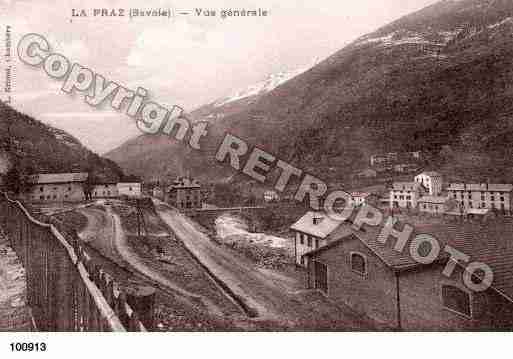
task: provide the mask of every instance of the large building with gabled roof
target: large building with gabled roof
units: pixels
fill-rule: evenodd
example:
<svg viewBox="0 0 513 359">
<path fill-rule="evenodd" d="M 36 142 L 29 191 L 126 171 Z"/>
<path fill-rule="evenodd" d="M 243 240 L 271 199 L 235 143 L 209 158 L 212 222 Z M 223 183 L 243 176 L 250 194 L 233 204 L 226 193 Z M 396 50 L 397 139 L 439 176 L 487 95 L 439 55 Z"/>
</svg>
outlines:
<svg viewBox="0 0 513 359">
<path fill-rule="evenodd" d="M 328 244 L 306 253 L 308 268 L 307 286 L 323 293 L 334 302 L 349 306 L 358 312 L 374 319 L 376 323 L 393 329 L 408 330 L 510 330 L 513 326 L 513 234 L 513 221 L 508 221 L 485 227 L 478 223 L 428 225 L 415 229 L 402 252 L 393 249 L 397 239 L 390 237 L 385 242 L 380 227 L 365 226 L 359 231 L 349 223 L 341 223 L 339 234 L 332 237 Z M 410 253 L 409 246 L 414 235 L 426 233 L 436 238 L 442 249 L 447 244 L 467 255 L 474 261 L 486 263 L 492 270 L 494 276 L 491 287 L 481 292 L 472 291 L 464 284 L 463 277 L 465 266 L 457 263 L 450 278 L 442 274 L 450 258 L 444 250 L 431 264 L 421 264 L 415 261 Z M 403 228 L 397 222 L 393 228 Z"/>
<path fill-rule="evenodd" d="M 74 173 L 54 173 L 38 174 L 30 176 L 28 183 L 29 188 L 24 195 L 26 200 L 34 202 L 56 202 L 81 201 L 85 199 L 85 184 L 88 177 L 88 173 L 82 172 L 78 172 Z"/>
</svg>

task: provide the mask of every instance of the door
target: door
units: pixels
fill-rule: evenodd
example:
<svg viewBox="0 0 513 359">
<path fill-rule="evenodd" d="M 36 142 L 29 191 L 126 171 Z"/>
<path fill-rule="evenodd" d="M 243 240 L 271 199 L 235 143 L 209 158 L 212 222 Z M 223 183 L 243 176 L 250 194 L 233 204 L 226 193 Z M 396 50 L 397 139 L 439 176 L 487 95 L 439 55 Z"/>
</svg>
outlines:
<svg viewBox="0 0 513 359">
<path fill-rule="evenodd" d="M 328 281 L 327 266 L 324 264 L 320 262 L 314 261 L 314 286 L 315 288 L 320 290 L 327 294 L 328 292 Z"/>
</svg>

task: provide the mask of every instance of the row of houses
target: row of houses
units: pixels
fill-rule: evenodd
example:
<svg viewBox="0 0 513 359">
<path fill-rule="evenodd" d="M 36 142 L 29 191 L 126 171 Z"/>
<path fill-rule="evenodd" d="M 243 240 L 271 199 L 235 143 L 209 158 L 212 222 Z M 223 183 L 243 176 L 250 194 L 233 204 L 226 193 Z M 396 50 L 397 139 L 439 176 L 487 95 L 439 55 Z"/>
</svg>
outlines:
<svg viewBox="0 0 513 359">
<path fill-rule="evenodd" d="M 100 198 L 113 198 L 125 195 L 128 196 L 141 196 L 141 183 L 135 182 L 106 182 L 89 184 L 87 181 L 89 173 L 81 172 L 76 173 L 58 173 L 38 174 L 30 176 L 28 180 L 28 188 L 22 195 L 25 200 L 32 202 L 67 202 L 82 201 L 87 199 Z"/>
<path fill-rule="evenodd" d="M 429 265 L 418 263 L 411 258 L 408 250 L 397 252 L 393 247 L 395 240 L 384 241 L 379 227 L 365 227 L 358 229 L 352 225 L 352 220 L 338 221 L 322 213 L 309 211 L 292 226 L 296 264 L 307 270 L 306 287 L 320 291 L 334 302 L 349 306 L 386 327 L 408 330 L 475 330 L 509 328 L 513 325 L 513 260 L 506 260 L 513 258 L 513 246 L 509 245 L 513 232 L 513 221 L 505 222 L 501 228 L 493 226 L 484 229 L 479 224 L 471 223 L 444 226 L 434 225 L 422 228 L 422 233 L 430 233 L 442 243 L 448 244 L 468 255 L 491 266 L 495 276 L 492 287 L 483 292 L 471 292 L 462 281 L 463 267 L 457 265 L 453 275 L 447 277 L 442 273 L 449 258 L 443 255 Z M 396 223 L 397 228 L 401 228 L 400 223 Z"/>
<path fill-rule="evenodd" d="M 430 172 L 424 172 L 416 176 L 412 182 L 394 182 L 390 191 L 390 208 L 402 208 L 411 209 L 416 208 L 420 211 L 435 214 L 452 214 L 456 215 L 471 214 L 485 214 L 493 209 L 505 214 L 511 214 L 512 200 L 513 184 L 480 184 L 450 183 L 444 190 L 442 177 L 439 173 L 432 171 Z"/>
</svg>

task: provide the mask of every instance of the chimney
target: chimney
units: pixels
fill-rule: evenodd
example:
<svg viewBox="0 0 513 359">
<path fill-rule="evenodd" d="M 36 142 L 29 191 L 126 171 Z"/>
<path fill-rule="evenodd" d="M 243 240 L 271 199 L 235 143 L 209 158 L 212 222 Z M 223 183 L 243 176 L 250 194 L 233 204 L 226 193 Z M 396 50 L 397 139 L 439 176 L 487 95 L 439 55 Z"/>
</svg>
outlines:
<svg viewBox="0 0 513 359">
<path fill-rule="evenodd" d="M 313 218 L 313 225 L 318 225 L 323 219 L 324 218 L 318 215 L 314 215 Z"/>
</svg>

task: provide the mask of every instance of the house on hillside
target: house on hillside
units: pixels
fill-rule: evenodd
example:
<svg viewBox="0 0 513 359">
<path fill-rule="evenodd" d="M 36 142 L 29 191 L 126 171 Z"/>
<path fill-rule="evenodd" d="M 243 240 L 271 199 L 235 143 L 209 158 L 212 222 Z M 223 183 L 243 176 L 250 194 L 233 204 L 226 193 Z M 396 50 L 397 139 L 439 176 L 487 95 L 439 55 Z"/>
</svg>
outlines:
<svg viewBox="0 0 513 359">
<path fill-rule="evenodd" d="M 377 154 L 371 155 L 370 160 L 370 165 L 373 166 L 384 165 L 388 165 L 393 164 L 396 160 L 397 162 L 399 154 L 396 152 L 388 152 L 390 153 L 381 154 Z"/>
<path fill-rule="evenodd" d="M 507 214 L 511 214 L 512 206 L 512 200 L 513 184 L 477 184 L 451 183 L 447 189 L 450 198 L 456 200 L 464 212 L 470 209 L 484 209 L 497 210 L 502 213 Z"/>
<path fill-rule="evenodd" d="M 424 192 L 421 187 L 420 183 L 416 182 L 394 182 L 390 191 L 389 202 L 390 200 L 390 208 L 404 208 L 411 209 L 417 207 L 417 202 Z"/>
<path fill-rule="evenodd" d="M 200 183 L 195 179 L 188 177 L 180 177 L 170 185 L 166 191 L 165 196 L 165 201 L 178 209 L 187 209 L 202 208 L 202 195 Z"/>
<path fill-rule="evenodd" d="M 280 197 L 278 193 L 276 191 L 272 190 L 266 190 L 263 194 L 263 198 L 265 202 L 272 202 L 279 201 Z"/>
<path fill-rule="evenodd" d="M 428 195 L 430 196 L 425 196 L 421 197 L 418 201 L 418 208 L 420 212 L 435 214 L 443 214 L 447 212 L 450 208 L 449 204 L 450 200 L 447 196 L 434 196 Z"/>
<path fill-rule="evenodd" d="M 140 197 L 142 194 L 142 190 L 141 183 L 139 182 L 118 182 L 116 185 L 118 194 L 119 196 Z"/>
<path fill-rule="evenodd" d="M 395 238 L 390 237 L 387 242 L 380 236 L 380 228 L 366 227 L 362 230 L 355 230 L 350 224 L 344 223 L 345 231 L 340 230 L 340 235 L 333 237 L 330 243 L 308 252 L 304 255 L 308 268 L 307 287 L 322 292 L 333 301 L 346 305 L 371 318 L 381 325 L 404 330 L 463 330 L 510 329 L 513 325 L 513 262 L 503 259 L 513 257 L 513 246 L 507 245 L 513 235 L 513 224 L 509 222 L 507 230 L 490 228 L 483 231 L 482 226 L 466 227 L 444 227 L 423 229 L 441 241 L 465 253 L 475 260 L 490 265 L 495 275 L 491 288 L 481 292 L 473 292 L 465 286 L 462 277 L 464 269 L 458 264 L 449 278 L 442 273 L 449 259 L 447 255 L 441 255 L 430 264 L 420 264 L 411 258 L 408 241 L 403 252 L 394 250 Z"/>
<path fill-rule="evenodd" d="M 400 173 L 410 173 L 418 171 L 419 167 L 417 164 L 411 163 L 398 163 L 393 166 L 394 171 Z"/>
<path fill-rule="evenodd" d="M 366 200 L 371 194 L 367 192 L 352 192 L 350 193 L 351 199 L 351 205 L 355 207 L 360 206 L 361 206 L 366 203 Z"/>
<path fill-rule="evenodd" d="M 89 174 L 82 172 L 75 173 L 58 173 L 38 174 L 30 176 L 28 183 L 28 189 L 23 196 L 27 201 L 38 202 L 55 202 L 78 201 L 86 200 L 85 199 L 84 187 Z"/>
<path fill-rule="evenodd" d="M 377 171 L 373 169 L 368 168 L 356 173 L 355 177 L 360 178 L 375 178 L 377 175 Z"/>
<path fill-rule="evenodd" d="M 429 195 L 434 196 L 438 196 L 442 191 L 443 181 L 442 176 L 440 173 L 433 171 L 425 171 L 415 176 L 414 180 L 419 183 L 428 191 Z"/>
</svg>

